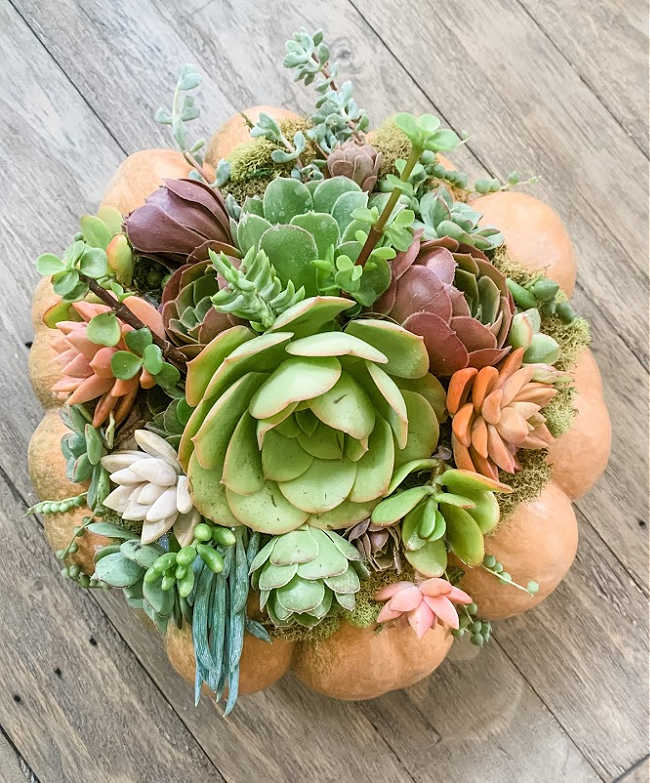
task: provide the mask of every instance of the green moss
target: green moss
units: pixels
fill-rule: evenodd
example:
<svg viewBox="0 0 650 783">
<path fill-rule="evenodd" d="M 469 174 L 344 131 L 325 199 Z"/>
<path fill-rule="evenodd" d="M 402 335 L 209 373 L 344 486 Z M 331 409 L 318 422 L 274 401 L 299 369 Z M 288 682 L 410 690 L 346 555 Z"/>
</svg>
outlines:
<svg viewBox="0 0 650 783">
<path fill-rule="evenodd" d="M 374 596 L 381 587 L 399 580 L 410 580 L 414 577 L 412 569 L 408 565 L 399 576 L 394 570 L 388 570 L 381 572 L 372 572 L 368 578 L 362 580 L 360 589 L 356 596 L 355 610 L 348 612 L 334 602 L 331 611 L 319 624 L 312 628 L 308 628 L 295 624 L 287 628 L 272 628 L 268 629 L 273 638 L 280 638 L 292 641 L 317 641 L 327 639 L 338 630 L 343 621 L 356 627 L 369 627 L 375 623 L 383 604 L 374 600 Z"/>
<path fill-rule="evenodd" d="M 408 158 L 411 148 L 411 143 L 401 130 L 395 124 L 392 117 L 388 117 L 381 126 L 369 135 L 369 140 L 372 145 L 382 153 L 382 161 L 380 169 L 380 178 L 389 173 L 394 173 L 394 168 L 395 160 Z"/>
<path fill-rule="evenodd" d="M 513 488 L 513 492 L 509 494 L 498 494 L 497 498 L 500 507 L 502 519 L 512 512 L 519 503 L 526 502 L 538 497 L 551 476 L 551 470 L 546 460 L 548 452 L 545 448 L 538 450 L 520 450 L 517 455 L 521 465 L 521 470 L 513 475 L 500 470 L 499 479 Z"/>
<path fill-rule="evenodd" d="M 240 204 L 249 196 L 261 195 L 270 181 L 279 176 L 289 176 L 294 165 L 293 161 L 282 164 L 275 163 L 271 158 L 271 154 L 277 145 L 263 138 L 252 138 L 234 149 L 228 158 L 231 165 L 231 176 L 227 184 L 221 189 L 225 192 L 232 194 Z M 292 139 L 294 134 L 299 130 L 305 130 L 308 126 L 307 120 L 285 120 L 278 123 L 285 137 Z M 304 164 L 311 162 L 317 154 L 315 148 L 308 142 L 307 148 L 301 157 Z"/>
</svg>

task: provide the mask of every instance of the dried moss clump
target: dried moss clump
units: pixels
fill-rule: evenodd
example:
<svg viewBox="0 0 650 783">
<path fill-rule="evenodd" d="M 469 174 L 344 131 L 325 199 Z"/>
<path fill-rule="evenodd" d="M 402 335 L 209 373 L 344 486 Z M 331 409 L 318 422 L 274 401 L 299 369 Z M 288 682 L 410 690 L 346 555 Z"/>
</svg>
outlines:
<svg viewBox="0 0 650 783">
<path fill-rule="evenodd" d="M 231 174 L 228 183 L 221 189 L 225 192 L 232 194 L 240 204 L 249 196 L 261 195 L 270 181 L 279 176 L 290 176 L 294 162 L 280 164 L 272 161 L 271 154 L 277 145 L 263 138 L 252 138 L 234 149 L 228 158 L 231 165 Z M 285 137 L 291 140 L 297 131 L 304 130 L 309 126 L 307 120 L 285 120 L 278 123 Z M 305 165 L 316 157 L 316 150 L 309 142 L 301 158 Z"/>
<path fill-rule="evenodd" d="M 547 462 L 548 451 L 544 449 L 538 450 L 520 450 L 517 455 L 521 465 L 521 470 L 515 474 L 511 474 L 501 471 L 499 477 L 501 481 L 511 486 L 514 491 L 510 494 L 498 494 L 497 499 L 500 507 L 502 520 L 515 509 L 518 504 L 532 500 L 539 496 L 551 477 L 551 469 Z"/>
<path fill-rule="evenodd" d="M 368 133 L 368 141 L 377 149 L 382 153 L 382 161 L 380 169 L 380 178 L 389 173 L 394 173 L 394 168 L 395 160 L 400 159 L 407 159 L 410 153 L 411 145 L 409 140 L 401 130 L 395 125 L 392 117 L 390 117 L 377 129 Z"/>
</svg>

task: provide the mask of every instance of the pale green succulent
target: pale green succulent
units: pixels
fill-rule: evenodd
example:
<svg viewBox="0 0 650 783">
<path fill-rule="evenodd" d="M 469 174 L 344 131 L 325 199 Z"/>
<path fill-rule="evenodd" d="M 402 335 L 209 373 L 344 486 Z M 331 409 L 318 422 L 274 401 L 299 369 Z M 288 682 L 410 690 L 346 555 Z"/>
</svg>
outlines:
<svg viewBox="0 0 650 783">
<path fill-rule="evenodd" d="M 345 609 L 351 611 L 355 609 L 355 595 L 360 589 L 359 572 L 365 575 L 359 551 L 350 543 L 333 531 L 324 531 L 309 525 L 303 525 L 298 529 L 282 535 L 273 537 L 260 551 L 251 564 L 252 585 L 260 594 L 260 610 L 266 610 L 273 623 L 278 626 L 287 626 L 295 622 L 308 627 L 318 624 L 330 611 L 334 600 Z"/>
<path fill-rule="evenodd" d="M 420 220 L 415 220 L 414 227 L 423 229 L 423 239 L 434 239 L 449 236 L 461 243 L 471 245 L 480 250 L 488 250 L 496 248 L 504 243 L 504 237 L 499 229 L 491 226 L 479 226 L 481 214 L 472 208 L 469 204 L 454 200 L 446 187 L 442 186 L 435 191 L 430 191 L 424 194 L 419 202 L 419 210 Z"/>
<path fill-rule="evenodd" d="M 341 332 L 334 319 L 353 304 L 350 300 L 337 297 L 315 297 L 299 302 L 278 317 L 269 331 L 257 336 L 246 326 L 236 326 L 219 334 L 188 367 L 186 398 L 195 409 L 184 430 L 178 456 L 187 471 L 194 505 L 208 518 L 229 526 L 243 524 L 259 532 L 280 535 L 307 524 L 324 529 L 339 529 L 363 520 L 387 492 L 396 470 L 405 463 L 430 456 L 437 445 L 443 388 L 428 371 L 429 360 L 422 338 L 392 323 L 368 319 L 350 321 Z"/>
<path fill-rule="evenodd" d="M 369 196 L 352 178 L 337 176 L 323 180 L 304 183 L 292 178 L 277 178 L 268 185 L 263 196 L 248 198 L 244 204 L 237 227 L 237 244 L 243 255 L 253 248 L 264 251 L 283 287 L 293 282 L 296 291 L 303 288 L 307 296 L 344 291 L 362 305 L 368 307 L 388 288 L 391 278 L 389 260 L 395 256 L 395 249 L 405 250 L 412 240 L 411 224 L 414 214 L 409 211 L 397 213 L 363 267 L 359 266 L 358 277 L 350 275 L 350 270 L 361 252 L 365 239 L 389 195 L 381 193 Z"/>
</svg>

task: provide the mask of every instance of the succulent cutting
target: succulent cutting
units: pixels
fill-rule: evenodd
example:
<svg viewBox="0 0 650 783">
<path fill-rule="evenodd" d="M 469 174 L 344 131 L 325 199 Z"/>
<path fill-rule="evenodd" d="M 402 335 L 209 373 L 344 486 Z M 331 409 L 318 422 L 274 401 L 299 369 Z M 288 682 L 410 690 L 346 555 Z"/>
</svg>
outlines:
<svg viewBox="0 0 650 783">
<path fill-rule="evenodd" d="M 155 118 L 173 131 L 175 166 L 153 192 L 139 192 L 125 174 L 124 191 L 134 196 L 120 213 L 110 201 L 81 219 L 80 230 L 61 257 L 47 252 L 36 261 L 48 303 L 39 310 L 39 327 L 56 364 L 42 392 L 63 418 L 50 425 L 60 443 L 63 489 L 31 509 L 64 526 L 68 537 L 56 550 L 64 574 L 83 587 L 122 589 L 129 606 L 143 611 L 167 639 L 169 658 L 194 681 L 196 701 L 207 690 L 231 712 L 240 693 L 267 686 L 292 664 L 301 678 L 327 693 L 352 694 L 338 666 L 306 662 L 317 644 L 333 654 L 344 632 L 358 634 L 358 643 L 416 650 L 435 669 L 455 638 L 485 644 L 494 616 L 494 595 L 508 607 L 508 590 L 534 605 L 558 584 L 531 558 L 520 568 L 516 519 L 551 486 L 547 455 L 562 453 L 562 437 L 574 417 L 573 366 L 588 341 L 588 328 L 551 275 L 509 256 L 507 227 L 483 219 L 481 199 L 512 194 L 494 178 L 472 184 L 442 156 L 466 141 L 433 116 L 398 113 L 373 133 L 348 81 L 341 83 L 322 34 L 300 31 L 286 45 L 285 66 L 318 95 L 309 117 L 251 109 L 235 118 L 235 143 L 220 131 L 209 144 L 190 140 L 187 125 L 199 115 L 192 92 L 201 80 L 195 67 L 182 68 L 171 111 L 160 109 Z M 386 661 L 396 672 L 393 688 L 410 681 L 406 663 Z"/>
</svg>

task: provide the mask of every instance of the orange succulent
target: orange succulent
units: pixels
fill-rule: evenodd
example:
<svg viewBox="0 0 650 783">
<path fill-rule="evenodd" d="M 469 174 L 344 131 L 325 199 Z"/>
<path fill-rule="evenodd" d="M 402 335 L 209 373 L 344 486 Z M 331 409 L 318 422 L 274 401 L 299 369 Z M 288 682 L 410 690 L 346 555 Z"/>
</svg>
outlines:
<svg viewBox="0 0 650 783">
<path fill-rule="evenodd" d="M 134 404 L 139 388 L 152 388 L 156 382 L 152 375 L 143 368 L 128 380 L 116 378 L 111 368 L 111 359 L 118 350 L 128 350 L 123 337 L 132 327 L 119 320 L 122 337 L 115 346 L 99 345 L 88 338 L 87 329 L 89 323 L 94 316 L 111 311 L 110 306 L 82 301 L 73 303 L 72 307 L 82 320 L 78 321 L 59 321 L 56 326 L 60 333 L 53 345 L 63 366 L 63 376 L 53 387 L 53 391 L 70 405 L 79 404 L 98 399 L 93 416 L 93 426 L 97 427 L 104 423 L 112 412 L 117 424 L 121 423 L 128 415 Z M 160 313 L 146 301 L 137 297 L 128 297 L 123 304 L 158 336 L 164 337 L 164 330 Z"/>
<path fill-rule="evenodd" d="M 490 366 L 478 370 L 470 367 L 455 372 L 450 379 L 447 395 L 447 408 L 452 417 L 452 447 L 457 468 L 474 471 L 497 480 L 499 468 L 509 473 L 515 473 L 520 467 L 516 456 L 518 449 L 537 449 L 547 447 L 553 440 L 541 410 L 557 392 L 552 384 L 533 380 L 541 374 L 539 365 L 523 365 L 524 348 L 518 348 L 503 360 L 498 367 Z"/>
</svg>

